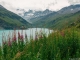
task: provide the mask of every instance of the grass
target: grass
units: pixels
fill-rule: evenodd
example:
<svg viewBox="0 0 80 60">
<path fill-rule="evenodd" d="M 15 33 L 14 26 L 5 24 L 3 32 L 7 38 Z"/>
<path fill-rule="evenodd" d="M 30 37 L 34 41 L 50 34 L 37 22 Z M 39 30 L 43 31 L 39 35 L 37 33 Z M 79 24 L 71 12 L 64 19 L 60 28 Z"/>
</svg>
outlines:
<svg viewBox="0 0 80 60">
<path fill-rule="evenodd" d="M 16 39 L 16 35 L 14 31 L 12 38 L 13 36 L 13 39 L 10 39 L 10 37 L 7 38 L 9 38 L 8 41 L 4 41 L 3 39 L 3 44 L 0 48 L 0 60 L 68 60 L 74 58 L 80 58 L 80 35 L 79 30 L 70 29 L 66 29 L 66 30 L 57 31 L 50 34 L 49 35 L 48 37 L 45 36 L 47 35 L 41 32 L 40 35 L 37 35 L 36 33 L 35 39 L 32 39 L 31 37 L 30 41 L 28 41 L 27 36 L 28 35 L 25 35 L 26 39 L 24 43 L 23 34 L 20 34 L 18 31 L 18 40 Z"/>
</svg>

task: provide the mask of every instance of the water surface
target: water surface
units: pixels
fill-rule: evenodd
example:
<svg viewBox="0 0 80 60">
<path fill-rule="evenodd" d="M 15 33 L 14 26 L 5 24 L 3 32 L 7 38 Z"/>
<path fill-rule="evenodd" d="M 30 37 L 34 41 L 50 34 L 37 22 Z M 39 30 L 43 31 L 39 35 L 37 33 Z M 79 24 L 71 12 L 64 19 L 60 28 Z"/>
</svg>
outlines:
<svg viewBox="0 0 80 60">
<path fill-rule="evenodd" d="M 16 32 L 17 38 L 18 36 L 18 31 L 19 31 L 21 35 L 23 31 L 23 35 L 25 39 L 25 35 L 26 33 L 29 41 L 31 35 L 34 40 L 35 37 L 35 35 L 36 31 L 38 35 L 39 34 L 42 32 L 48 36 L 48 34 L 52 32 L 53 31 L 46 28 L 29 28 L 25 30 L 15 30 Z M 14 33 L 14 30 L 0 30 L 0 43 L 2 43 L 2 34 L 4 37 L 3 39 L 8 40 L 8 36 L 12 37 L 12 33 Z"/>
</svg>

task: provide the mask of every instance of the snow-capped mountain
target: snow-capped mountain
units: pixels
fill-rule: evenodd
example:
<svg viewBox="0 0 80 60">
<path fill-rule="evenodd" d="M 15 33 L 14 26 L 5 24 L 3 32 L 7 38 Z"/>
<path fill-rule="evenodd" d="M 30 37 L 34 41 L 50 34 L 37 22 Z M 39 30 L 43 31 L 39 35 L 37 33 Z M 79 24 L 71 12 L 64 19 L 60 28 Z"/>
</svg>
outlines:
<svg viewBox="0 0 80 60">
<path fill-rule="evenodd" d="M 80 4 L 76 4 L 78 5 L 71 5 L 67 7 L 65 7 L 58 11 L 58 13 L 64 14 L 68 14 L 73 13 L 80 11 Z"/>
<path fill-rule="evenodd" d="M 32 22 L 28 20 L 30 20 L 30 19 L 38 17 L 47 15 L 53 12 L 54 11 L 51 11 L 47 9 L 43 11 L 36 11 L 32 10 L 26 11 L 23 9 L 17 9 L 18 13 L 19 11 L 21 12 L 17 14 L 29 22 Z"/>
<path fill-rule="evenodd" d="M 65 7 L 60 10 L 56 11 L 50 11 L 49 9 L 43 10 L 45 11 L 40 11 L 30 10 L 26 11 L 23 9 L 17 9 L 18 13 L 19 17 L 20 16 L 29 22 L 33 23 L 31 21 L 34 17 L 34 19 L 38 17 L 44 17 L 48 15 L 48 16 L 55 12 L 54 17 L 60 15 L 74 13 L 80 11 L 80 5 L 78 4 L 76 5 L 72 5 Z M 30 19 L 31 19 L 31 20 L 30 21 Z"/>
</svg>

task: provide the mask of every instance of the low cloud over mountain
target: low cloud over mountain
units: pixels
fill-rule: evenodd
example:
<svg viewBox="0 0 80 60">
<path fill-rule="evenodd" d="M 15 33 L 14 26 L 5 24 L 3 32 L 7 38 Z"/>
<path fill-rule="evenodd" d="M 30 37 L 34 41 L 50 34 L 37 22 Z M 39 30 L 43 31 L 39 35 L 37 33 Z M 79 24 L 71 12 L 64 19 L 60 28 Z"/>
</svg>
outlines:
<svg viewBox="0 0 80 60">
<path fill-rule="evenodd" d="M 66 6 L 68 6 L 72 4 L 79 4 L 80 2 L 80 0 L 0 0 L 0 4 L 2 5 L 9 10 L 14 12 L 17 13 L 16 9 L 23 9 L 27 11 L 30 10 L 44 10 L 48 9 L 54 11 L 55 9 L 55 11 L 60 9 Z"/>
</svg>

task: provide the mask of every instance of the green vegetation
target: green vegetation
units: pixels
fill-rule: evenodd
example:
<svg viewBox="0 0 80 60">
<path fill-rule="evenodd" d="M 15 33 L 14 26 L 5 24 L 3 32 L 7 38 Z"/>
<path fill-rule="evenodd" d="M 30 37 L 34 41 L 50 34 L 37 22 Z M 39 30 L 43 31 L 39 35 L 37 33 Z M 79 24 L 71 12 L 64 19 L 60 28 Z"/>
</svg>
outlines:
<svg viewBox="0 0 80 60">
<path fill-rule="evenodd" d="M 17 36 L 16 31 L 14 31 L 11 38 L 10 33 L 8 37 L 7 36 L 7 40 L 6 42 L 5 37 L 3 34 L 2 42 L 2 46 L 0 46 L 0 60 L 67 60 L 76 59 L 78 60 L 80 57 L 80 30 L 79 32 L 80 28 L 80 10 L 79 12 L 71 14 L 69 14 L 62 16 L 59 15 L 59 16 L 53 18 L 53 14 L 49 15 L 45 17 L 38 18 L 34 19 L 37 21 L 33 23 L 35 24 L 33 25 L 40 27 L 49 27 L 54 29 L 58 29 L 56 30 L 50 34 L 49 34 L 48 38 L 44 32 L 42 33 L 40 30 L 40 35 L 36 34 L 35 39 L 31 39 L 33 38 L 31 36 L 29 41 L 28 42 L 27 34 L 25 34 L 25 40 L 24 42 L 23 35 L 23 31 L 21 35 L 19 31 L 18 34 L 18 40 L 16 36 Z M 19 27 L 24 25 L 26 27 L 27 25 L 27 28 L 30 24 L 23 19 L 18 16 L 17 15 L 12 13 L 13 12 L 10 12 L 5 9 L 0 9 L 0 26 L 1 24 L 0 28 L 2 28 L 2 27 L 6 29 L 6 28 L 10 28 Z M 38 21 L 35 19 L 39 19 Z"/>
<path fill-rule="evenodd" d="M 41 18 L 35 18 L 37 19 L 34 19 L 38 21 L 34 22 L 34 25 L 38 27 L 44 27 L 56 29 L 60 29 L 67 28 L 71 26 L 76 23 L 76 25 L 78 20 L 79 22 L 80 18 L 80 11 L 78 11 L 78 12 L 70 14 L 62 15 L 54 16 L 54 14 L 49 15 Z M 78 23 L 79 25 L 80 27 L 80 23 Z"/>
<path fill-rule="evenodd" d="M 16 39 L 16 35 L 14 31 L 13 39 L 11 40 L 9 36 L 8 38 L 9 40 L 7 41 L 3 40 L 3 44 L 0 48 L 0 60 L 66 60 L 80 58 L 80 34 L 79 30 L 69 29 L 65 29 L 67 30 L 56 31 L 48 35 L 50 36 L 46 37 L 46 34 L 41 32 L 40 34 L 42 35 L 37 35 L 36 33 L 35 39 L 32 39 L 31 37 L 30 41 L 28 41 L 27 36 L 28 35 L 25 35 L 26 39 L 25 37 L 25 41 L 24 43 L 23 36 L 23 35 L 18 32 L 18 40 Z"/>
<path fill-rule="evenodd" d="M 32 25 L 25 20 L 16 14 L 5 9 L 6 8 L 0 7 L 0 27 L 1 27 L 5 29 L 9 29 L 20 28 L 23 26 L 26 28 L 30 27 Z"/>
</svg>

